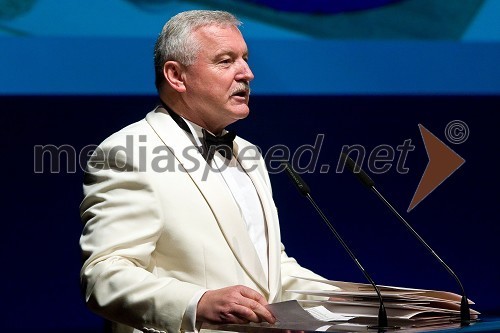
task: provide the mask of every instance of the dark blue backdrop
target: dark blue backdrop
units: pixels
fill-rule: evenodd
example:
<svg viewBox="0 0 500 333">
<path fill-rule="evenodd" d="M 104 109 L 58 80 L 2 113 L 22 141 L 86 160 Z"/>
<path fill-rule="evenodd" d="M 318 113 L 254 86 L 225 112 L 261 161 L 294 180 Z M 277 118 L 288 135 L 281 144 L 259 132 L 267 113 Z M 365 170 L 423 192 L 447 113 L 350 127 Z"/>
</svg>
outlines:
<svg viewBox="0 0 500 333">
<path fill-rule="evenodd" d="M 272 145 L 285 144 L 294 152 L 301 144 L 313 145 L 318 134 L 325 134 L 316 171 L 302 175 L 312 189 L 313 195 L 377 283 L 458 291 L 454 281 L 404 229 L 379 201 L 350 174 L 336 174 L 335 169 L 342 145 L 363 144 L 369 151 L 381 143 L 395 147 L 410 138 L 416 148 L 407 158 L 408 174 L 398 174 L 393 166 L 387 173 L 373 176 L 379 188 L 458 274 L 479 311 L 499 314 L 500 272 L 498 265 L 498 179 L 496 169 L 499 162 L 497 133 L 500 96 L 333 96 L 313 97 L 253 96 L 251 102 L 252 112 L 250 118 L 233 125 L 240 135 L 254 142 L 266 152 Z M 71 145 L 77 153 L 87 144 L 97 144 L 108 135 L 131 122 L 141 119 L 157 103 L 154 96 L 119 97 L 115 96 L 41 96 L 0 97 L 2 132 L 2 220 L 6 228 L 1 247 L 3 262 L 1 281 L 3 287 L 3 328 L 21 330 L 35 329 L 39 332 L 100 332 L 102 321 L 85 308 L 79 290 L 80 255 L 78 241 L 81 228 L 78 211 L 81 194 L 82 172 L 79 167 L 75 173 L 63 171 L 56 174 L 34 172 L 34 145 Z M 288 252 L 303 264 L 331 279 L 364 282 L 363 277 L 305 200 L 295 190 L 285 174 L 271 175 L 276 203 L 281 217 L 282 237 Z M 451 147 L 467 161 L 463 166 L 411 212 L 405 213 L 427 163 L 427 158 L 417 125 L 420 123 L 445 142 L 444 129 L 448 122 L 457 119 L 466 122 L 470 129 L 470 137 L 465 143 Z M 319 173 L 319 165 L 331 164 L 329 173 Z"/>
</svg>

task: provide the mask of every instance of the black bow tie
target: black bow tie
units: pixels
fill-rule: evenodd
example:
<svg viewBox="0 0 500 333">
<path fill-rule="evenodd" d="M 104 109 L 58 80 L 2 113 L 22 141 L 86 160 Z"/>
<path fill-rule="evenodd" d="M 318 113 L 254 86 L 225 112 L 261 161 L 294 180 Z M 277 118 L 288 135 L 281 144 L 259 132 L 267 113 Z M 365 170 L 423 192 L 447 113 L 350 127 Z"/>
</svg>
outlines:
<svg viewBox="0 0 500 333">
<path fill-rule="evenodd" d="M 202 154 L 205 159 L 209 162 L 213 157 L 215 151 L 217 151 L 226 158 L 230 158 L 232 155 L 233 141 L 236 135 L 234 132 L 228 132 L 221 136 L 215 136 L 204 129 L 202 129 L 203 137 L 203 145 Z"/>
</svg>

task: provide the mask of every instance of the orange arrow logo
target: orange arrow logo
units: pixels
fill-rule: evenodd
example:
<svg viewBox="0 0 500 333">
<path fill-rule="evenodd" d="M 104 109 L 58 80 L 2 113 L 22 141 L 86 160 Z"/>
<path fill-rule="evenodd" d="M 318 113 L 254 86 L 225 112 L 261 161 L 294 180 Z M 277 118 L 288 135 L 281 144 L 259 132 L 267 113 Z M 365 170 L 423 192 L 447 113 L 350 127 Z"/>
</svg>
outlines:
<svg viewBox="0 0 500 333">
<path fill-rule="evenodd" d="M 429 161 L 407 211 L 409 212 L 433 191 L 462 165 L 465 161 L 462 157 L 457 154 L 428 130 L 420 124 L 418 124 L 420 131 L 429 160 Z"/>
</svg>

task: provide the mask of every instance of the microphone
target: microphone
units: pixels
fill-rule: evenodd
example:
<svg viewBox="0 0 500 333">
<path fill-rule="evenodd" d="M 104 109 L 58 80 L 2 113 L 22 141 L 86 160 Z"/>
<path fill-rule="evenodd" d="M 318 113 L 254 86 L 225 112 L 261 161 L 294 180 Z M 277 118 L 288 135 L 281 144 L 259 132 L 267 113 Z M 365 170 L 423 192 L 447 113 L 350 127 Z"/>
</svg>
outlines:
<svg viewBox="0 0 500 333">
<path fill-rule="evenodd" d="M 420 242 L 441 264 L 456 281 L 461 288 L 462 294 L 460 309 L 460 320 L 461 326 L 468 326 L 471 322 L 470 310 L 464 287 L 458 277 L 453 271 L 435 252 L 401 215 L 397 211 L 375 187 L 375 183 L 362 168 L 355 163 L 347 154 L 343 153 L 341 155 L 341 162 L 345 162 L 345 164 L 361 183 L 372 190 L 377 196 L 392 212 Z"/>
<path fill-rule="evenodd" d="M 311 196 L 311 192 L 309 187 L 302 179 L 299 174 L 296 173 L 288 162 L 284 161 L 282 164 L 286 172 L 296 186 L 300 193 L 308 199 L 320 216 L 355 263 L 375 290 L 379 300 L 378 322 L 376 326 L 368 326 L 369 329 L 378 329 L 380 333 L 388 329 L 397 329 L 400 327 L 392 326 L 388 326 L 388 322 L 387 315 L 383 301 L 382 296 L 378 287 L 370 276 L 362 266 L 354 254 L 318 206 Z"/>
</svg>

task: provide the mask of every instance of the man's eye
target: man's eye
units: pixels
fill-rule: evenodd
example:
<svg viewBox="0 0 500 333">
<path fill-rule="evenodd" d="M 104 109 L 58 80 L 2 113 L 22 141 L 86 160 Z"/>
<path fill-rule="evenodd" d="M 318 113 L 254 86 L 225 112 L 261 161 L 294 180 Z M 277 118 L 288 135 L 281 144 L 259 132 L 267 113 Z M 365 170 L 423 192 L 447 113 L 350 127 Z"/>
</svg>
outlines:
<svg viewBox="0 0 500 333">
<path fill-rule="evenodd" d="M 227 58 L 228 59 L 223 59 L 218 63 L 225 64 L 230 64 L 232 62 L 231 59 Z"/>
</svg>

